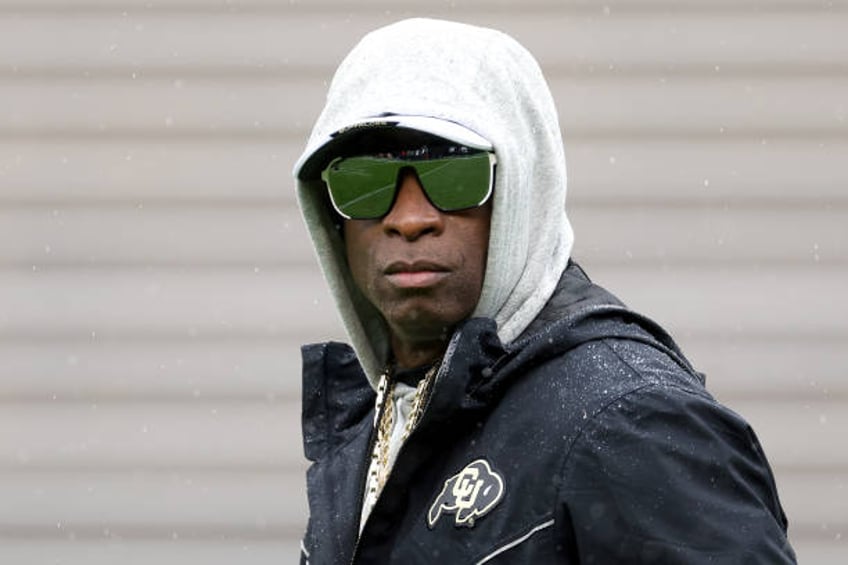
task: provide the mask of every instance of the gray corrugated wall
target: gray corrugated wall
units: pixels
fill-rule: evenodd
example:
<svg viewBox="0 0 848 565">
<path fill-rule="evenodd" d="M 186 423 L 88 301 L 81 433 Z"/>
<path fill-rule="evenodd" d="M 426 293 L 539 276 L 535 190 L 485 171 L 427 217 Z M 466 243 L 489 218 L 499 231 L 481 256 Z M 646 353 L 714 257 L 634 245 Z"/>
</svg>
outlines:
<svg viewBox="0 0 848 565">
<path fill-rule="evenodd" d="M 435 1 L 107 0 L 0 1 L 0 559 L 1 563 L 285 563 L 295 561 L 306 512 L 299 428 L 299 343 L 343 336 L 306 242 L 288 174 L 321 104 L 332 69 L 363 32 L 406 15 L 434 15 L 495 26 L 515 36 L 538 56 L 557 98 L 569 157 L 570 211 L 578 234 L 574 255 L 599 280 L 632 305 L 668 325 L 703 371 L 713 392 L 753 422 L 773 463 L 799 555 L 805 563 L 834 564 L 848 562 L 848 385 L 846 381 L 848 210 L 848 8 L 845 3 L 792 0 Z"/>
</svg>

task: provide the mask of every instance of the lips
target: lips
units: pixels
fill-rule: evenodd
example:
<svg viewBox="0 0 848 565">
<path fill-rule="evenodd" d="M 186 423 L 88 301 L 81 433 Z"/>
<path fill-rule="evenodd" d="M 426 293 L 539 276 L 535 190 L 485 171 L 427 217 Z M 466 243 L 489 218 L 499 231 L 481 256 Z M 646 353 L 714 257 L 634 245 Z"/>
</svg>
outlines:
<svg viewBox="0 0 848 565">
<path fill-rule="evenodd" d="M 414 261 L 415 262 L 396 261 L 391 263 L 383 272 L 388 275 L 400 273 L 433 272 L 446 272 L 450 270 L 446 267 L 434 262 L 424 260 Z"/>
<path fill-rule="evenodd" d="M 448 275 L 450 271 L 447 267 L 431 261 L 422 260 L 412 262 L 398 261 L 391 263 L 384 271 L 385 277 L 395 286 L 401 288 L 423 288 L 435 285 Z"/>
</svg>

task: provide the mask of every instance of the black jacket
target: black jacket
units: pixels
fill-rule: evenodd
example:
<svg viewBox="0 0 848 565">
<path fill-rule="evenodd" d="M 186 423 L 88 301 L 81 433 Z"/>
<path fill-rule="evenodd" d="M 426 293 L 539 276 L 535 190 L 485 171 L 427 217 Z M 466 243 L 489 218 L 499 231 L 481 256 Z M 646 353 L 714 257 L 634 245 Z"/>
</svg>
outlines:
<svg viewBox="0 0 848 565">
<path fill-rule="evenodd" d="M 507 347 L 500 343 L 491 319 L 470 319 L 452 337 L 423 417 L 401 450 L 381 496 L 359 537 L 358 526 L 373 425 L 375 396 L 349 346 L 331 343 L 304 347 L 304 444 L 307 458 L 314 462 L 307 475 L 310 515 L 301 561 L 312 565 L 356 563 L 529 564 L 711 563 L 794 563 L 795 557 L 786 537 L 786 522 L 768 463 L 750 426 L 740 417 L 714 400 L 669 336 L 654 323 L 624 308 L 613 296 L 590 282 L 573 263 L 566 271 L 553 298 L 524 334 Z"/>
</svg>

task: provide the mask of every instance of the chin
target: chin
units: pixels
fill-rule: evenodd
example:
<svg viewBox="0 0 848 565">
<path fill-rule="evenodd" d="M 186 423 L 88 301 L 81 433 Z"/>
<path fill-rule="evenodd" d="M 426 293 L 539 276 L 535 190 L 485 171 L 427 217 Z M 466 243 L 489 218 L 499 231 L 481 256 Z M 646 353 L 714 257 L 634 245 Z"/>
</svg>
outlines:
<svg viewBox="0 0 848 565">
<path fill-rule="evenodd" d="M 418 340 L 438 341 L 446 341 L 452 332 L 453 327 L 466 316 L 459 315 L 453 316 L 447 314 L 442 310 L 437 310 L 425 308 L 413 308 L 403 312 L 396 312 L 389 318 L 389 324 L 394 332 L 400 335 L 413 336 Z"/>
</svg>

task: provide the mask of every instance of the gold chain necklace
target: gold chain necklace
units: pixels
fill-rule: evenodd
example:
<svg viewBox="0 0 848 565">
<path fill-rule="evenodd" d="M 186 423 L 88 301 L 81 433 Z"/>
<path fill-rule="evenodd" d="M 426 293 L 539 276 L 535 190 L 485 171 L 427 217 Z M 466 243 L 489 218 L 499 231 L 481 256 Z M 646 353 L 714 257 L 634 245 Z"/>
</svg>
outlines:
<svg viewBox="0 0 848 565">
<path fill-rule="evenodd" d="M 378 384 L 376 405 L 377 409 L 374 425 L 377 432 L 376 440 L 372 451 L 367 480 L 366 494 L 364 504 L 367 513 L 373 507 L 390 473 L 389 456 L 391 437 L 394 425 L 394 395 L 395 383 L 390 381 L 390 372 L 387 368 L 381 376 Z M 405 442 L 418 423 L 423 412 L 439 365 L 437 364 L 430 368 L 418 384 L 415 390 L 409 415 L 405 423 L 401 438 L 401 445 Z"/>
</svg>

